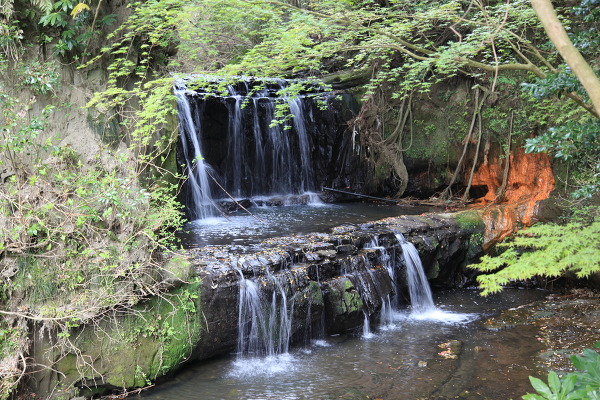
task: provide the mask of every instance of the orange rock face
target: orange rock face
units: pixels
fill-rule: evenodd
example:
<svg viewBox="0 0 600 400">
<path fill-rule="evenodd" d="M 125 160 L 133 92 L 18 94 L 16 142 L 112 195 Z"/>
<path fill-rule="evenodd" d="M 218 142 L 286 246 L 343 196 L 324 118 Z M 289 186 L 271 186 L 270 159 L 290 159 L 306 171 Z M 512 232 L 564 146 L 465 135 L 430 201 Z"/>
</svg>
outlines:
<svg viewBox="0 0 600 400">
<path fill-rule="evenodd" d="M 501 160 L 492 160 L 488 165 L 481 165 L 474 175 L 472 185 L 487 186 L 488 191 L 485 196 L 476 200 L 475 207 L 482 207 L 482 215 L 486 225 L 486 231 L 484 241 L 485 250 L 523 226 L 529 226 L 536 222 L 536 217 L 539 201 L 547 199 L 555 186 L 555 182 L 549 157 L 546 153 L 534 154 L 527 154 L 520 148 L 510 155 L 510 165 L 506 189 L 501 202 L 497 202 L 496 197 L 502 183 L 504 164 Z"/>
</svg>

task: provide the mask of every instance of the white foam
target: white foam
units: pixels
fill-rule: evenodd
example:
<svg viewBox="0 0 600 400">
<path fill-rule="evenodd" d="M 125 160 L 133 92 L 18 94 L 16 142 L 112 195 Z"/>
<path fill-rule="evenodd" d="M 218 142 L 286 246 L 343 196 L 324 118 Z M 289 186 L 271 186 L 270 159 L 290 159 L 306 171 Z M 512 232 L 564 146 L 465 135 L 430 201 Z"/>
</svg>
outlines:
<svg viewBox="0 0 600 400">
<path fill-rule="evenodd" d="M 222 224 L 228 222 L 225 218 L 221 217 L 209 217 L 207 218 L 199 219 L 192 222 L 193 225 L 200 226 L 212 226 Z"/>
<path fill-rule="evenodd" d="M 415 311 L 408 314 L 408 319 L 415 321 L 426 321 L 437 322 L 445 324 L 462 324 L 472 322 L 478 318 L 478 314 L 468 313 L 459 313 L 444 311 L 436 307 L 432 309 L 423 311 Z"/>
<path fill-rule="evenodd" d="M 233 362 L 233 368 L 226 374 L 230 378 L 270 377 L 283 374 L 287 374 L 298 369 L 298 362 L 293 356 L 288 353 L 278 355 L 265 357 L 246 358 L 237 360 Z"/>
</svg>

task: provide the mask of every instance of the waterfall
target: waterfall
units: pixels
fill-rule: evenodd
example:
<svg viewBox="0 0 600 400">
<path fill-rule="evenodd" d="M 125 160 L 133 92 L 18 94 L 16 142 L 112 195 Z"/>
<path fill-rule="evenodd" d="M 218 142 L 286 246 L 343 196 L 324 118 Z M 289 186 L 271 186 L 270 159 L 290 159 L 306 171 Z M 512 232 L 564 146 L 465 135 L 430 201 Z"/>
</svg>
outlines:
<svg viewBox="0 0 600 400">
<path fill-rule="evenodd" d="M 426 276 L 417 250 L 413 244 L 407 241 L 401 233 L 395 233 L 401 247 L 404 260 L 407 270 L 407 283 L 409 290 L 410 299 L 413 312 L 418 313 L 425 313 L 435 310 L 434 304 L 430 287 Z"/>
<path fill-rule="evenodd" d="M 268 291 L 263 291 L 255 281 L 245 278 L 239 269 L 240 278 L 239 285 L 238 330 L 238 341 L 237 350 L 239 359 L 248 356 L 257 357 L 270 356 L 287 353 L 289 348 L 293 310 L 293 303 L 289 306 L 285 289 L 278 278 L 270 274 L 269 279 L 274 285 L 273 290 L 269 297 Z"/>
<path fill-rule="evenodd" d="M 217 208 L 212 198 L 210 180 L 210 175 L 214 176 L 211 166 L 205 162 L 199 137 L 201 132 L 201 125 L 199 121 L 202 110 L 195 110 L 196 114 L 192 112 L 192 106 L 186 94 L 187 90 L 177 89 L 173 92 L 176 96 L 180 131 L 182 138 L 181 142 L 182 146 L 183 156 L 187 162 L 187 172 L 188 178 L 185 192 L 187 193 L 186 204 L 189 213 L 192 219 L 202 219 L 213 216 L 217 214 Z"/>
<path fill-rule="evenodd" d="M 382 300 L 382 305 L 380 313 L 380 324 L 384 326 L 392 324 L 394 321 L 394 308 L 391 301 L 390 295 L 386 295 Z"/>
<path fill-rule="evenodd" d="M 302 99 L 298 97 L 289 101 L 290 112 L 293 116 L 293 124 L 297 133 L 300 152 L 300 167 L 301 171 L 300 192 L 304 192 L 314 190 L 313 176 L 310 153 L 310 147 L 305 120 L 306 113 L 304 109 Z"/>
<path fill-rule="evenodd" d="M 181 157 L 189 178 L 184 189 L 188 198 L 188 206 L 192 219 L 199 219 L 217 214 L 214 199 L 226 199 L 228 194 L 238 199 L 265 196 L 296 195 L 315 191 L 316 187 L 312 156 L 314 146 L 311 132 L 316 129 L 312 111 L 318 106 L 312 97 L 302 94 L 293 97 L 278 97 L 277 93 L 285 87 L 286 81 L 267 81 L 261 90 L 256 90 L 253 82 L 242 82 L 235 85 L 227 85 L 227 94 L 223 97 L 210 93 L 187 89 L 185 81 L 179 81 L 175 89 L 179 114 Z M 286 103 L 290 114 L 281 116 L 277 105 Z M 202 154 L 202 146 L 211 150 Z M 212 183 L 213 178 L 218 180 L 218 185 Z M 273 123 L 277 118 L 283 123 Z"/>
<path fill-rule="evenodd" d="M 228 90 L 235 101 L 233 105 L 228 104 L 229 116 L 230 114 L 228 131 L 231 133 L 228 137 L 228 153 L 240 157 L 244 154 L 245 148 L 245 137 L 242 133 L 242 108 L 243 96 L 239 95 L 230 84 Z M 227 166 L 230 170 L 229 174 L 231 181 L 229 188 L 231 194 L 239 198 L 242 194 L 242 181 L 246 171 L 243 171 L 247 166 L 242 158 L 241 162 L 228 163 Z"/>
<path fill-rule="evenodd" d="M 386 248 L 379 245 L 378 238 L 375 236 L 372 240 L 364 245 L 364 249 L 376 249 L 379 251 L 378 262 L 385 267 L 389 276 L 395 295 L 388 294 L 382 297 L 382 305 L 380 313 L 380 325 L 388 325 L 394 323 L 394 312 L 398 307 L 398 291 L 396 279 L 396 270 L 397 266 Z"/>
<path fill-rule="evenodd" d="M 373 335 L 370 328 L 370 321 L 369 314 L 364 310 L 363 309 L 364 318 L 363 323 L 362 334 L 362 338 L 365 339 L 369 339 L 373 337 Z"/>
</svg>

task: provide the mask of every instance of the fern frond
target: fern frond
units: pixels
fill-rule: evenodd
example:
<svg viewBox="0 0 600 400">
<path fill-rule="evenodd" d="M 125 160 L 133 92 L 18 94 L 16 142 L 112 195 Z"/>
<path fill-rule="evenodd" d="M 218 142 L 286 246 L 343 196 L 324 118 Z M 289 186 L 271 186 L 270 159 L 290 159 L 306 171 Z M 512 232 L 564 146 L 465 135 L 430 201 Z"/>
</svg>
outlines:
<svg viewBox="0 0 600 400">
<path fill-rule="evenodd" d="M 483 296 L 501 290 L 502 286 L 512 281 L 529 279 L 535 276 L 560 277 L 568 271 L 575 273 L 577 277 L 587 277 L 596 272 L 600 272 L 600 222 L 598 220 L 587 226 L 573 223 L 562 226 L 554 224 L 539 224 L 515 234 L 512 239 L 500 246 L 508 249 L 496 257 L 483 256 L 481 262 L 470 267 L 490 274 L 478 276 L 478 280 Z"/>
<path fill-rule="evenodd" d="M 31 4 L 35 7 L 39 9 L 42 13 L 47 14 L 49 14 L 52 10 L 52 9 L 54 2 L 51 0 L 30 0 Z"/>
<path fill-rule="evenodd" d="M 14 9 L 14 0 L 0 0 L 0 14 L 4 15 L 5 18 L 10 19 L 13 13 Z"/>
</svg>

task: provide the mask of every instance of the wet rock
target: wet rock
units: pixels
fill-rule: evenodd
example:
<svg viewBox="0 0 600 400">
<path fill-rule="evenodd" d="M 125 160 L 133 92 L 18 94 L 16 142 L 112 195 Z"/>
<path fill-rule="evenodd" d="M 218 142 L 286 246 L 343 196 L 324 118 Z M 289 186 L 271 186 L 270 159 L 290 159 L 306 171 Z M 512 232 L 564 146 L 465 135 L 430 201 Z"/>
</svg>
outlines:
<svg viewBox="0 0 600 400">
<path fill-rule="evenodd" d="M 309 262 L 321 261 L 321 258 L 320 254 L 314 253 L 304 253 L 304 259 Z"/>
<path fill-rule="evenodd" d="M 337 251 L 335 250 L 319 250 L 317 253 L 323 257 L 328 258 L 330 259 L 335 257 L 337 255 Z"/>
<path fill-rule="evenodd" d="M 80 326 L 72 329 L 68 347 L 52 341 L 47 335 L 36 335 L 31 338 L 34 342 L 32 355 L 40 365 L 51 365 L 52 369 L 39 369 L 32 374 L 32 389 L 39 393 L 53 393 L 59 387 L 82 387 L 93 388 L 98 394 L 107 389 L 145 387 L 148 379 L 154 380 L 177 368 L 190 357 L 196 344 L 202 342 L 206 332 L 203 328 L 204 322 L 200 311 L 199 282 L 184 285 L 168 294 L 151 298 L 147 303 L 137 305 L 127 313 L 119 314 L 97 321 L 93 324 Z M 77 393 L 72 393 L 68 398 L 76 397 Z"/>
<path fill-rule="evenodd" d="M 363 304 L 360 294 L 350 279 L 344 277 L 339 279 L 330 281 L 324 284 L 324 292 L 326 320 L 330 322 L 327 325 L 328 329 L 328 333 L 334 333 L 352 329 L 360 325 L 363 318 L 362 310 Z"/>
<path fill-rule="evenodd" d="M 354 245 L 346 244 L 345 245 L 341 245 L 336 247 L 336 250 L 338 254 L 347 254 L 354 253 L 357 249 Z"/>
<path fill-rule="evenodd" d="M 248 209 L 254 206 L 255 204 L 254 202 L 248 199 L 243 199 L 238 201 L 222 201 L 218 203 L 218 204 L 222 210 L 229 213 L 234 212 L 239 210 Z"/>
<path fill-rule="evenodd" d="M 462 349 L 462 342 L 457 340 L 452 340 L 439 344 L 438 347 L 443 350 L 437 354 L 443 358 L 448 359 L 457 359 Z"/>
<path fill-rule="evenodd" d="M 566 355 L 567 357 L 571 356 L 574 352 L 573 350 L 569 349 L 558 349 L 556 350 L 551 350 L 543 352 L 538 355 L 538 357 L 545 361 L 547 361 L 557 356 L 559 356 Z"/>
<path fill-rule="evenodd" d="M 271 198 L 265 201 L 265 205 L 272 207 L 281 206 L 285 205 L 285 199 L 283 198 L 277 197 L 273 197 L 275 198 Z"/>
</svg>

